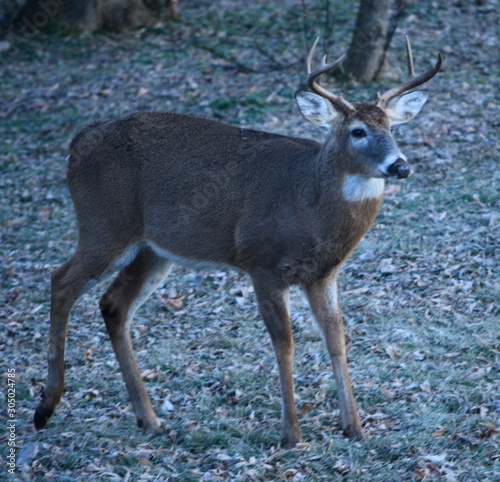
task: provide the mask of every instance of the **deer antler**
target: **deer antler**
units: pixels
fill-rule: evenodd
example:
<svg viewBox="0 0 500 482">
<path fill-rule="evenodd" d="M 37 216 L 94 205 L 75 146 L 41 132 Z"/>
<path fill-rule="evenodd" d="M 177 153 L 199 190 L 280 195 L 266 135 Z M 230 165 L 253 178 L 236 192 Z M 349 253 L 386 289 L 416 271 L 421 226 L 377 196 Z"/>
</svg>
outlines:
<svg viewBox="0 0 500 482">
<path fill-rule="evenodd" d="M 415 77 L 414 71 L 412 54 L 410 42 L 407 35 L 406 40 L 407 59 L 409 79 L 400 85 L 389 90 L 381 96 L 379 96 L 377 106 L 382 109 L 386 108 L 389 101 L 405 92 L 425 83 L 435 76 L 442 66 L 443 56 L 441 52 L 438 55 L 438 60 L 435 66 L 427 71 Z"/>
<path fill-rule="evenodd" d="M 326 54 L 323 56 L 321 64 L 316 69 L 312 70 L 312 58 L 319 40 L 318 36 L 307 57 L 307 71 L 308 75 L 307 80 L 308 85 L 312 91 L 328 100 L 347 115 L 352 114 L 355 110 L 352 104 L 351 104 L 340 96 L 333 94 L 316 83 L 316 78 L 322 74 L 327 72 L 339 65 L 345 56 L 343 55 L 332 63 L 326 64 Z"/>
</svg>

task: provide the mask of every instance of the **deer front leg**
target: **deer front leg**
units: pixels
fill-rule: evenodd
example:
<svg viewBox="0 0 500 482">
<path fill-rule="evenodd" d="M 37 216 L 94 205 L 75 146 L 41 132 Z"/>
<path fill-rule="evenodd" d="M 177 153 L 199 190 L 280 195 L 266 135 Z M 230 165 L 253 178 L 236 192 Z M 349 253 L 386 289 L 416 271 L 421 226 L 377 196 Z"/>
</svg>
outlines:
<svg viewBox="0 0 500 482">
<path fill-rule="evenodd" d="M 351 384 L 348 372 L 345 342 L 345 332 L 340 312 L 336 273 L 329 278 L 317 281 L 310 285 L 305 287 L 311 307 L 317 322 L 321 329 L 331 360 L 338 393 L 342 427 L 345 435 L 350 438 L 362 440 L 363 434 L 356 406 L 352 392 Z"/>
<path fill-rule="evenodd" d="M 297 416 L 294 398 L 293 373 L 294 342 L 289 318 L 288 299 L 289 289 L 282 286 L 275 280 L 273 275 L 266 272 L 252 275 L 260 313 L 263 319 L 271 338 L 277 361 L 279 371 L 282 399 L 282 419 L 283 445 L 290 448 L 295 446 L 301 439 L 301 434 Z"/>
</svg>

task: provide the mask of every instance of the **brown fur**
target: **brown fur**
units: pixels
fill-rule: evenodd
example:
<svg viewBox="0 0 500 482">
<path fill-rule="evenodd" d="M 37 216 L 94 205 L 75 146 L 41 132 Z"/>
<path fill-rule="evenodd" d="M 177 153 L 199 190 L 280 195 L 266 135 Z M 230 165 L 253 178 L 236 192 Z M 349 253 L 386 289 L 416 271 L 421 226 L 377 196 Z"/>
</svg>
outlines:
<svg viewBox="0 0 500 482">
<path fill-rule="evenodd" d="M 337 272 L 371 224 L 378 211 L 383 196 L 351 202 L 343 198 L 343 187 L 347 174 L 369 176 L 395 147 L 385 113 L 375 106 L 355 104 L 356 112 L 332 124 L 332 132 L 323 145 L 314 141 L 243 129 L 207 120 L 170 113 L 137 113 L 119 120 L 93 124 L 77 135 L 70 146 L 68 181 L 77 216 L 79 232 L 78 248 L 71 259 L 54 272 L 52 279 L 51 322 L 48 382 L 35 416 L 35 427 L 42 428 L 52 414 L 62 394 L 64 379 L 64 344 L 69 311 L 80 294 L 95 280 L 114 269 L 120 269 L 118 276 L 101 299 L 100 307 L 133 404 L 139 426 L 148 432 L 158 428 L 154 411 L 139 373 L 130 340 L 129 328 L 133 314 L 165 277 L 172 262 L 225 264 L 250 273 L 254 285 L 260 311 L 272 340 L 279 366 L 283 406 L 283 438 L 287 446 L 294 446 L 301 438 L 293 395 L 292 362 L 294 348 L 286 297 L 291 284 L 300 284 L 304 287 L 328 348 L 338 389 L 342 425 L 347 436 L 363 438 L 347 370 L 343 327 L 336 292 Z M 364 122 L 372 140 L 360 150 L 352 147 L 350 127 L 355 120 Z"/>
<path fill-rule="evenodd" d="M 308 84 L 315 93 L 297 93 L 296 98 L 301 113 L 313 123 L 332 127 L 324 145 L 308 140 L 243 129 L 215 122 L 176 114 L 146 113 L 130 115 L 120 120 L 93 124 L 76 136 L 70 146 L 68 181 L 78 220 L 79 238 L 76 254 L 52 274 L 50 340 L 48 381 L 33 420 L 37 429 L 44 427 L 62 396 L 64 381 L 64 351 L 69 311 L 79 296 L 92 282 L 114 269 L 120 272 L 100 301 L 100 308 L 133 405 L 139 427 L 148 432 L 160 428 L 137 366 L 130 337 L 130 323 L 136 311 L 166 277 L 172 262 L 229 264 L 251 275 L 260 312 L 272 340 L 281 380 L 283 441 L 289 448 L 302 440 L 294 401 L 293 368 L 294 344 L 289 314 L 288 297 L 290 284 L 302 284 L 330 355 L 337 390 L 342 426 L 347 437 L 364 438 L 348 374 L 344 331 L 338 299 L 337 277 L 339 269 L 374 221 L 382 199 L 384 176 L 408 177 L 410 170 L 390 133 L 390 123 L 401 123 L 416 115 L 428 97 L 417 91 L 395 98 L 435 76 L 442 63 L 441 54 L 434 68 L 383 94 L 377 106 L 360 103 L 352 105 L 322 88 L 314 80 L 337 64 L 340 60 L 312 70 L 311 61 L 317 40 L 308 57 Z M 412 65 L 410 49 L 407 42 L 408 60 Z"/>
</svg>

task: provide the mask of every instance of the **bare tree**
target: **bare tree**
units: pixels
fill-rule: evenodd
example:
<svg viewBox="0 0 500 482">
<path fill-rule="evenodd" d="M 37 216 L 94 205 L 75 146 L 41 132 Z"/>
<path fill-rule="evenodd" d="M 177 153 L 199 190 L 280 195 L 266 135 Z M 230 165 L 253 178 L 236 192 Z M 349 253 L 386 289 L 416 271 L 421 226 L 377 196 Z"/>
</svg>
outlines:
<svg viewBox="0 0 500 482">
<path fill-rule="evenodd" d="M 352 39 L 343 68 L 347 74 L 361 81 L 370 81 L 378 78 L 386 60 L 386 54 L 399 19 L 403 13 L 406 5 L 405 0 L 361 0 Z"/>
</svg>

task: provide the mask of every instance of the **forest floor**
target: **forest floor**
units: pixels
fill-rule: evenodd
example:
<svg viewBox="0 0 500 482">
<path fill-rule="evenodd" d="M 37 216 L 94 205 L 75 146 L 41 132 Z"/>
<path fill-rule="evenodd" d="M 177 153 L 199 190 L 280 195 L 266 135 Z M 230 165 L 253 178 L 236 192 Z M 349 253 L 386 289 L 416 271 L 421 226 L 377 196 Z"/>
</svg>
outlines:
<svg viewBox="0 0 500 482">
<path fill-rule="evenodd" d="M 367 442 L 351 442 L 342 436 L 335 387 L 328 358 L 303 295 L 298 289 L 292 292 L 292 322 L 296 342 L 295 384 L 304 443 L 291 451 L 280 447 L 280 399 L 277 370 L 270 341 L 257 311 L 248 276 L 224 269 L 194 272 L 178 267 L 138 313 L 132 331 L 139 364 L 165 433 L 159 436 L 144 435 L 137 429 L 129 400 L 98 309 L 98 298 L 106 288 L 104 281 L 82 296 L 72 313 L 68 333 L 65 392 L 56 412 L 43 431 L 35 432 L 31 419 L 46 379 L 50 286 L 50 273 L 73 253 L 77 236 L 75 217 L 64 176 L 68 142 L 83 126 L 97 119 L 116 118 L 134 111 L 176 111 L 282 134 L 323 139 L 325 133 L 299 117 L 292 95 L 305 84 L 304 56 L 315 35 L 324 35 L 323 2 L 305 2 L 310 8 L 304 13 L 301 2 L 181 2 L 182 18 L 132 33 L 71 35 L 59 32 L 11 39 L 10 49 L 0 52 L 0 347 L 2 355 L 2 393 L 7 392 L 8 374 L 14 373 L 17 471 L 11 480 L 90 481 L 394 481 L 438 480 L 468 482 L 500 481 L 499 239 L 498 92 L 498 1 L 414 2 L 401 22 L 391 45 L 392 77 L 404 75 L 404 35 L 411 35 L 417 71 L 425 70 L 443 50 L 445 67 L 427 87 L 430 99 L 415 121 L 394 131 L 415 172 L 407 181 L 390 184 L 377 220 L 341 272 L 341 301 L 350 342 L 349 367 Z M 346 50 L 356 15 L 350 2 L 332 2 L 331 58 Z M 324 83 L 351 101 L 376 100 L 376 93 L 394 85 L 387 78 L 367 86 L 327 79 Z M 7 472 L 10 434 L 3 417 L 0 445 L 2 475 Z"/>
</svg>

